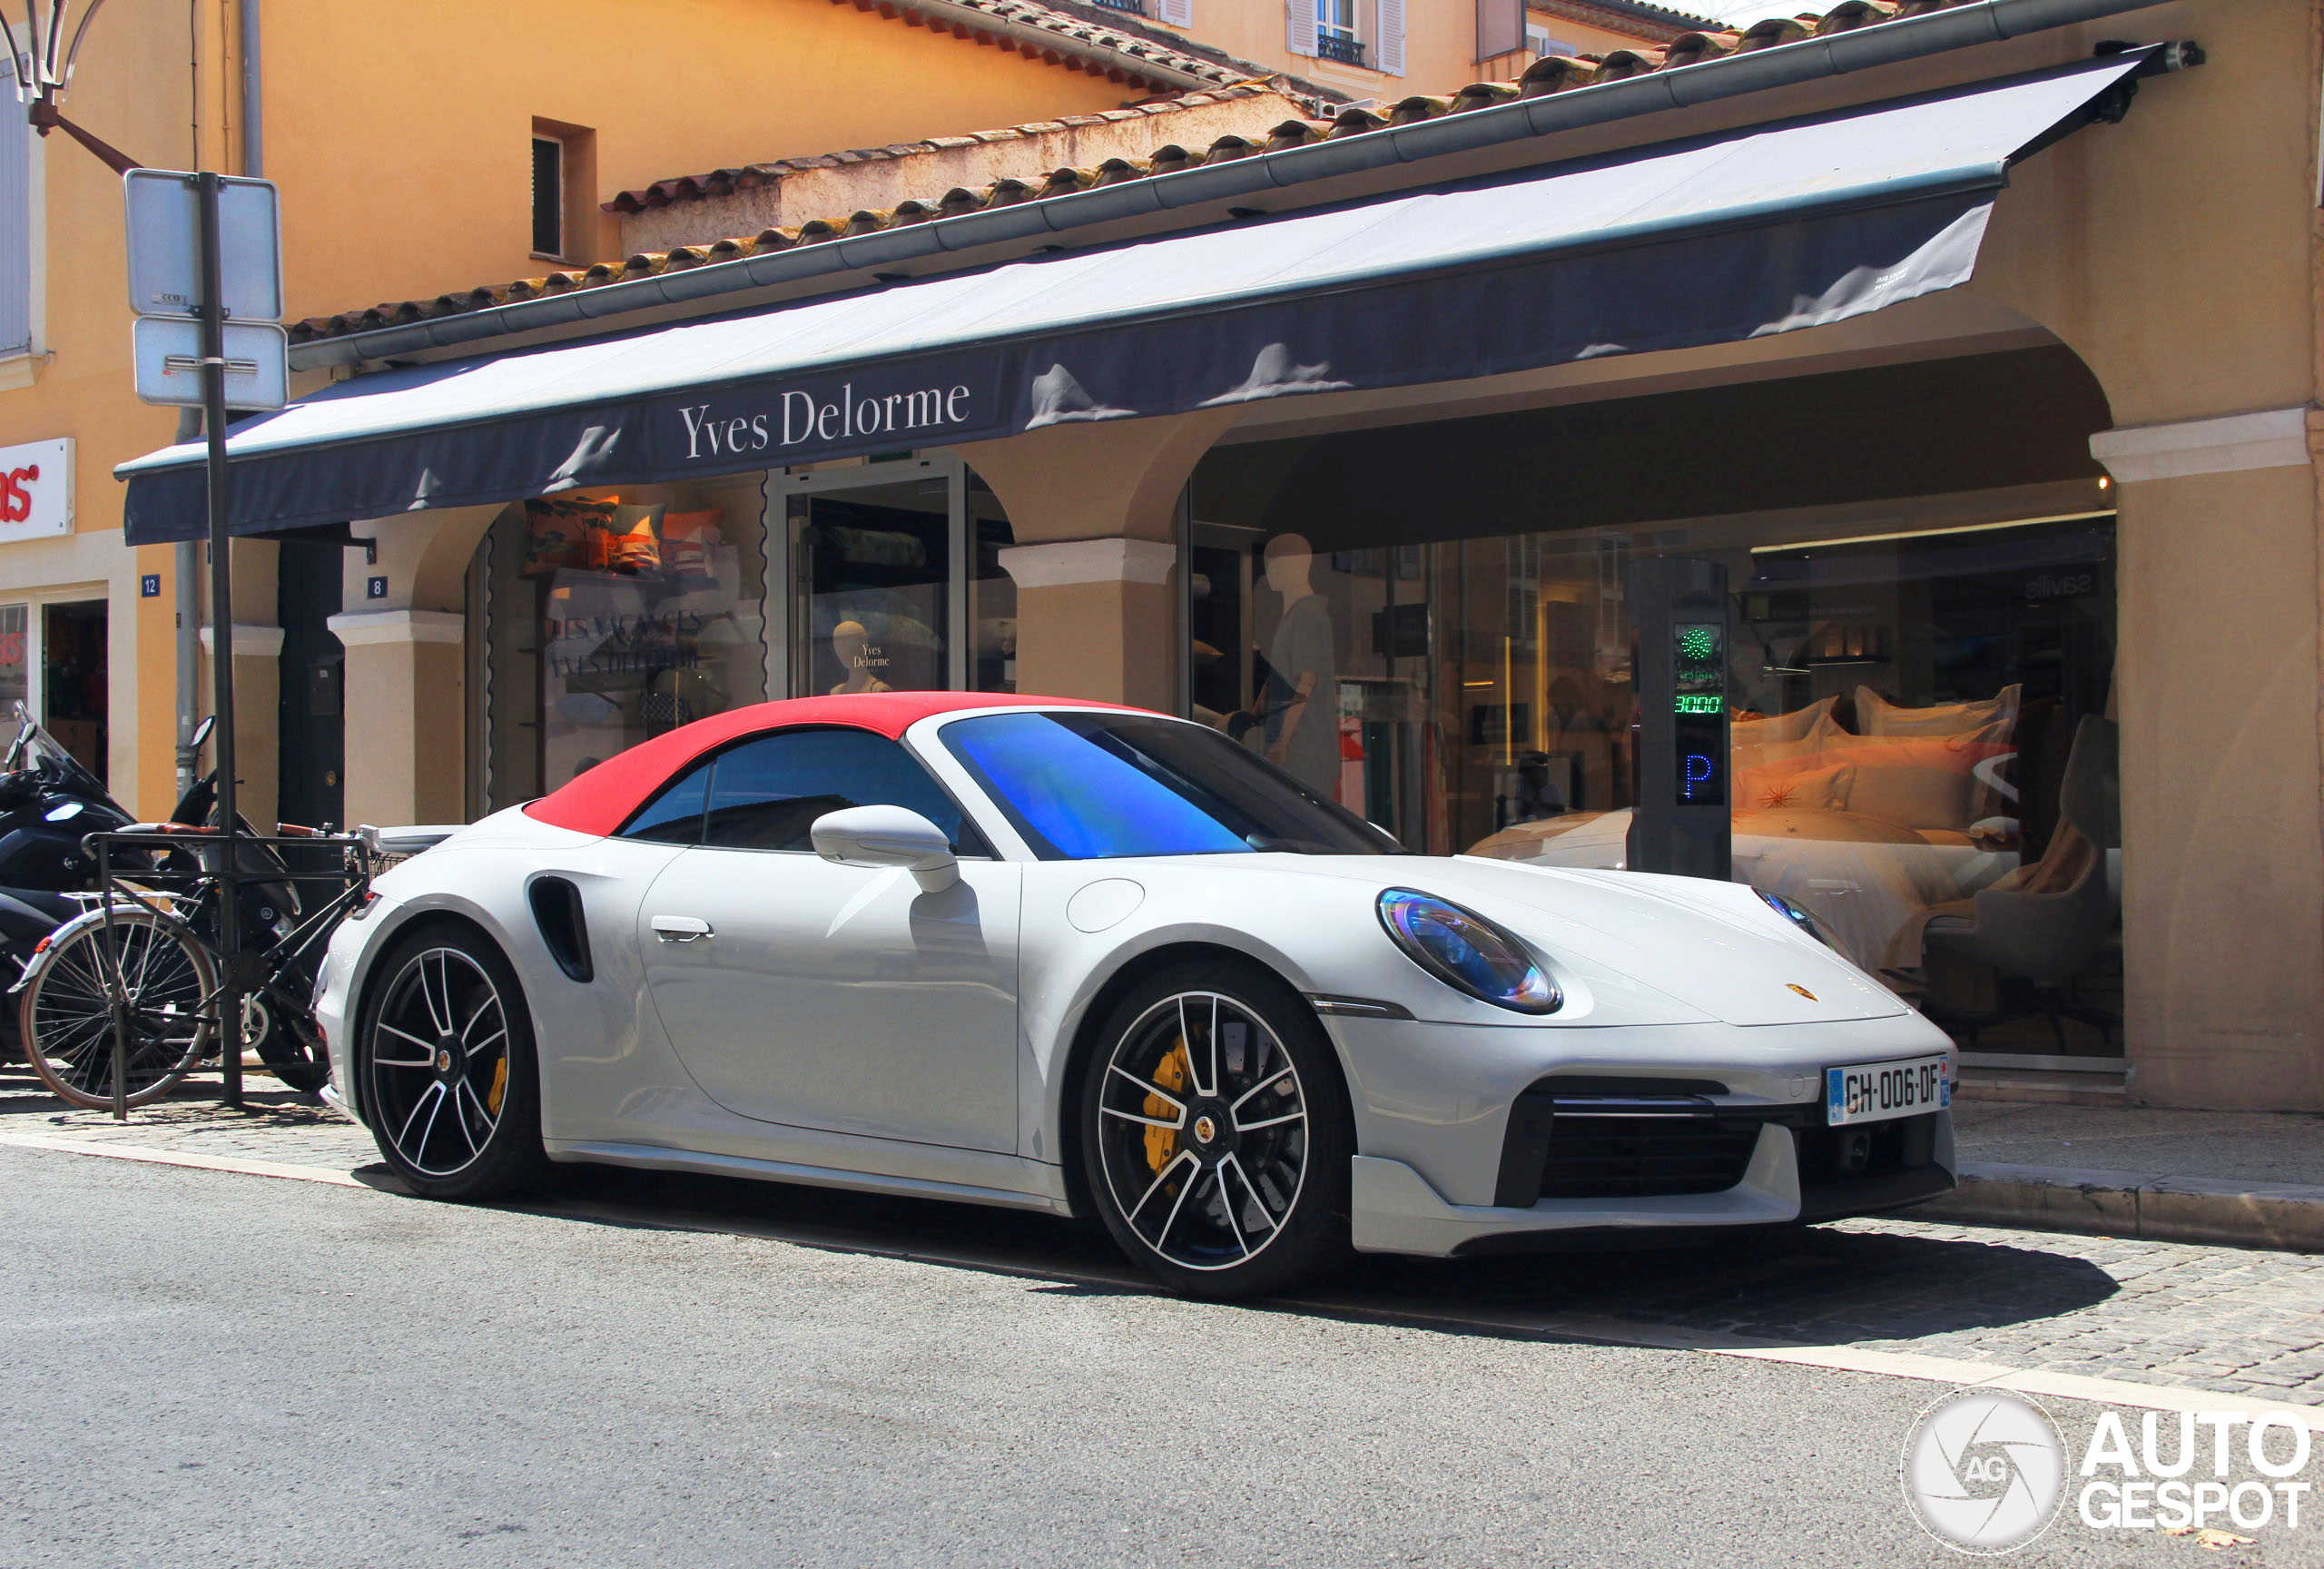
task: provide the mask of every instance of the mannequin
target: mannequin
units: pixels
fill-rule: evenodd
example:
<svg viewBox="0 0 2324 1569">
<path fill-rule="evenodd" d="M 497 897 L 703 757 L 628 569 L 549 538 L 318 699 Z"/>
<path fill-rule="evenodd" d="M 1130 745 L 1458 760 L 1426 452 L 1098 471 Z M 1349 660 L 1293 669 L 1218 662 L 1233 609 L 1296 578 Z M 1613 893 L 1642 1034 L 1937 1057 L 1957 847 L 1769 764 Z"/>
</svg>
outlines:
<svg viewBox="0 0 2324 1569">
<path fill-rule="evenodd" d="M 1340 765 L 1334 627 L 1328 604 L 1312 587 L 1313 552 L 1307 539 L 1297 534 L 1283 534 L 1268 541 L 1262 555 L 1266 584 L 1284 599 L 1283 611 L 1268 656 L 1273 670 L 1265 699 L 1266 757 L 1327 799 L 1335 798 Z"/>
<path fill-rule="evenodd" d="M 839 623 L 832 631 L 832 647 L 846 677 L 830 690 L 832 696 L 892 690 L 876 671 L 886 666 L 886 659 L 870 644 L 868 631 L 861 622 L 848 620 Z"/>
</svg>

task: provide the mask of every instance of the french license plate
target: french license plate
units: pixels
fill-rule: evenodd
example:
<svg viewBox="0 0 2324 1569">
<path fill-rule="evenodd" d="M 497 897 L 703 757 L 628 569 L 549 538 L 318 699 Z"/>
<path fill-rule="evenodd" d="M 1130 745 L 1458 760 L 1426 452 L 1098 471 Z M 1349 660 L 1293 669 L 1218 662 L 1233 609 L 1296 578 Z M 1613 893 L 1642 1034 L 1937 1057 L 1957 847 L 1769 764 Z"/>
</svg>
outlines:
<svg viewBox="0 0 2324 1569">
<path fill-rule="evenodd" d="M 1826 1069 L 1827 1121 L 1833 1126 L 1881 1120 L 1933 1111 L 1950 1106 L 1951 1081 L 1945 1055 Z"/>
</svg>

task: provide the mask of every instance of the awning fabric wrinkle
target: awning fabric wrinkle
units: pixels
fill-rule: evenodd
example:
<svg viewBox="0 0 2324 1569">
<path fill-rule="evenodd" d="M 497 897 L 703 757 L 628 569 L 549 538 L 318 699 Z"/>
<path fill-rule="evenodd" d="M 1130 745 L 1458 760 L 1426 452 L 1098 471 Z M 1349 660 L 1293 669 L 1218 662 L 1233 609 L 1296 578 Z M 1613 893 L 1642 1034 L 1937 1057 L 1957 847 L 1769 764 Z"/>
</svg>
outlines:
<svg viewBox="0 0 2324 1569">
<path fill-rule="evenodd" d="M 231 529 L 245 535 L 604 486 L 664 481 L 1007 436 L 1048 426 L 1177 413 L 1256 399 L 1470 379 L 1596 357 L 1735 341 L 1843 320 L 1965 282 L 2012 158 L 2052 140 L 2145 60 L 2142 52 L 1890 104 L 1482 180 L 535 350 L 363 375 L 231 431 Z M 206 531 L 201 446 L 188 443 L 124 464 L 130 544 L 198 538 Z"/>
</svg>

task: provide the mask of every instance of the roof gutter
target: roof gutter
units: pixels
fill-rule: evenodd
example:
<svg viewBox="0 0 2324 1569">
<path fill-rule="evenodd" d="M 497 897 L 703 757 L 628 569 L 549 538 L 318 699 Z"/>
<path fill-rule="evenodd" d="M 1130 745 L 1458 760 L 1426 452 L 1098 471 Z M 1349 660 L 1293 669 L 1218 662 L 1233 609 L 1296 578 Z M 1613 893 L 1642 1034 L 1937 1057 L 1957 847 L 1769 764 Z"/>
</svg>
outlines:
<svg viewBox="0 0 2324 1569">
<path fill-rule="evenodd" d="M 1125 47 L 1093 43 L 1010 18 L 1003 18 L 954 0 L 885 0 L 893 9 L 916 15 L 948 31 L 955 28 L 1006 38 L 1016 44 L 1036 46 L 1037 51 L 1101 65 L 1107 73 L 1118 71 L 1164 85 L 1190 90 L 1221 86 L 1218 73 L 1205 74 L 1162 63 L 1141 53 L 1137 41 Z"/>
<path fill-rule="evenodd" d="M 917 261 L 1236 198 L 1792 85 L 2075 25 L 2154 5 L 2158 0 L 1982 0 L 1974 4 L 1712 61 L 1135 181 L 607 285 L 294 345 L 289 354 L 292 370 L 309 370 L 460 345 L 864 270 L 891 270 Z M 907 0 L 915 9 L 945 6 L 948 0 Z M 989 29 L 992 18 L 960 7 Z"/>
</svg>

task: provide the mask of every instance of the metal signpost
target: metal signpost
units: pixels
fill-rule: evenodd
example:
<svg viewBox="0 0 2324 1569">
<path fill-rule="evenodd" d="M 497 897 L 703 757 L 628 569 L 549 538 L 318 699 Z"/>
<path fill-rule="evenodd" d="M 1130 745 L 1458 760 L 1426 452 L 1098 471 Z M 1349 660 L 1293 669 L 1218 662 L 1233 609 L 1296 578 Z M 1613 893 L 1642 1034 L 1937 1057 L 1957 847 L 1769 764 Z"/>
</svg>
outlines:
<svg viewBox="0 0 2324 1569">
<path fill-rule="evenodd" d="M 247 980 L 240 938 L 231 589 L 228 524 L 227 409 L 280 408 L 287 400 L 287 336 L 281 327 L 279 197 L 271 182 L 137 168 L 124 174 L 138 396 L 146 402 L 201 406 L 207 445 L 217 812 L 221 827 L 217 944 L 222 956 L 217 1023 L 223 1101 L 239 1107 L 241 1098 L 242 1001 Z M 124 1065 L 116 1062 L 115 1082 L 123 1083 Z"/>
</svg>

